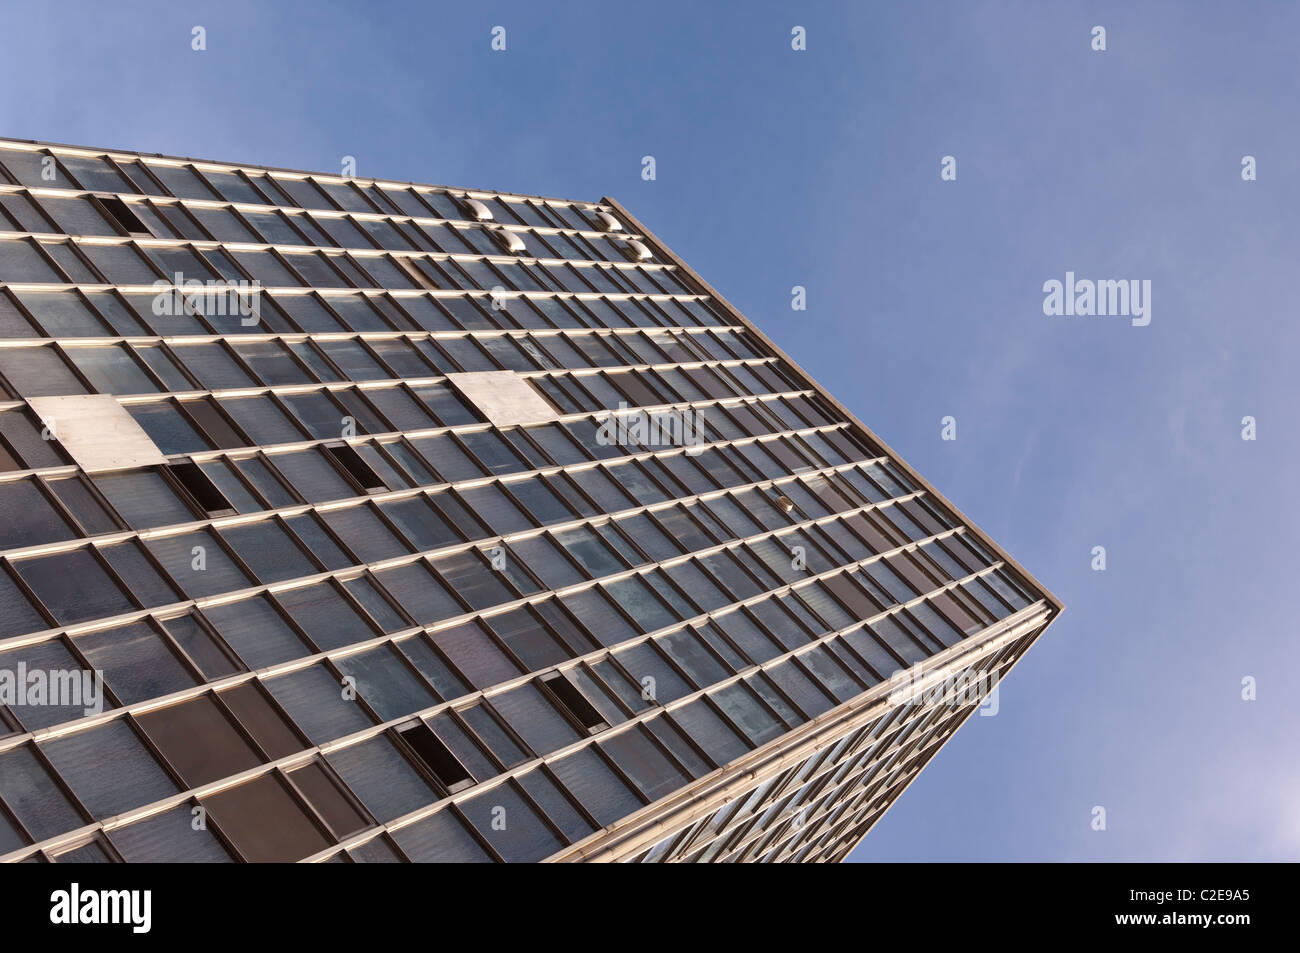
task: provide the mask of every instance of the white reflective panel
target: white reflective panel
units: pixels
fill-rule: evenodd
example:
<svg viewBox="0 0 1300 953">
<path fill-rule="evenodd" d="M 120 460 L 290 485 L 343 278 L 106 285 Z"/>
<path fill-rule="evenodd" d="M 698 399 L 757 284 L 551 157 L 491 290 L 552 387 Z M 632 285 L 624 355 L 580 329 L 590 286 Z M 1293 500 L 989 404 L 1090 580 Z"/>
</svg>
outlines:
<svg viewBox="0 0 1300 953">
<path fill-rule="evenodd" d="M 462 200 L 464 207 L 473 215 L 475 219 L 482 221 L 489 221 L 493 219 L 493 214 L 489 207 L 481 201 L 467 197 Z"/>
<path fill-rule="evenodd" d="M 493 233 L 494 238 L 502 247 L 511 252 L 518 254 L 522 254 L 527 251 L 527 247 L 522 237 L 517 232 L 504 230 L 498 230 Z"/>
<path fill-rule="evenodd" d="M 448 381 L 494 426 L 502 427 L 551 421 L 559 414 L 529 381 L 515 372 L 508 371 L 485 371 L 447 374 Z"/>
<path fill-rule="evenodd" d="M 154 442 L 126 409 L 111 395 L 31 397 L 28 402 L 57 440 L 78 465 L 88 472 L 92 472 L 162 464 L 167 460 Z"/>
</svg>

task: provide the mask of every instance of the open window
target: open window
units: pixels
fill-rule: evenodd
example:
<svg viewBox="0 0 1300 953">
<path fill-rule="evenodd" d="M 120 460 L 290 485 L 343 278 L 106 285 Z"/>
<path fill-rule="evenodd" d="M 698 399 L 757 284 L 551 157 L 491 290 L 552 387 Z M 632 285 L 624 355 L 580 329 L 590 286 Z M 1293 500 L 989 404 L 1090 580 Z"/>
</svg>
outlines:
<svg viewBox="0 0 1300 953">
<path fill-rule="evenodd" d="M 377 472 L 368 464 L 352 446 L 345 444 L 337 444 L 324 448 L 345 471 L 367 492 L 385 491 L 389 489 Z"/>
<path fill-rule="evenodd" d="M 463 764 L 423 721 L 418 721 L 407 727 L 398 729 L 398 733 L 423 765 L 449 793 L 455 793 L 473 784 L 474 780 Z"/>
<path fill-rule="evenodd" d="M 198 465 L 190 461 L 165 464 L 165 468 L 207 516 L 214 517 L 234 514 L 237 510 L 217 486 Z"/>
<path fill-rule="evenodd" d="M 150 229 L 128 204 L 121 199 L 114 196 L 104 195 L 97 195 L 92 197 L 102 213 L 125 235 L 134 236 L 154 237 Z"/>
<path fill-rule="evenodd" d="M 590 735 L 609 728 L 608 723 L 575 684 L 566 674 L 558 672 L 542 678 L 542 683 L 549 691 L 553 697 L 575 722 L 583 726 Z"/>
</svg>

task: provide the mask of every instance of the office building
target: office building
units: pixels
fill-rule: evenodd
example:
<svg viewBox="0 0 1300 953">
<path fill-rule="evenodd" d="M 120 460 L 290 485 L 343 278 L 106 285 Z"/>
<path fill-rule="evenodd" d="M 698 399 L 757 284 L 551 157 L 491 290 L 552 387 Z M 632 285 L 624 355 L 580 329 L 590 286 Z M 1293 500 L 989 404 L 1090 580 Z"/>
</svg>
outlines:
<svg viewBox="0 0 1300 953">
<path fill-rule="evenodd" d="M 615 201 L 570 201 L 0 139 L 0 861 L 806 861 L 842 859 L 1060 611 L 1057 601 Z"/>
</svg>

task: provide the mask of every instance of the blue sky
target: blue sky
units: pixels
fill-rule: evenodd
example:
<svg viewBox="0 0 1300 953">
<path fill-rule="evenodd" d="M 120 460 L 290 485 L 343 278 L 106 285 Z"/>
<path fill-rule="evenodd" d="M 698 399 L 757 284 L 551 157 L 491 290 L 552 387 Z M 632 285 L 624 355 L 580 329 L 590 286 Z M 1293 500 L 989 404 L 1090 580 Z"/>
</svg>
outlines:
<svg viewBox="0 0 1300 953">
<path fill-rule="evenodd" d="M 0 135 L 336 172 L 350 154 L 360 175 L 588 199 L 615 196 L 1068 604 L 1066 612 L 1003 685 L 998 716 L 971 719 L 853 855 L 860 860 L 1294 860 L 1300 857 L 1300 691 L 1296 624 L 1282 601 L 1294 589 L 1297 513 L 1295 221 L 1300 155 L 1294 44 L 1300 9 L 1287 3 L 878 3 L 744 4 L 743 13 L 697 3 L 618 4 L 570 1 L 562 4 L 222 3 L 18 4 L 6 10 L 6 55 L 0 65 Z M 1151 324 L 1134 328 L 1126 318 L 1044 316 L 1042 283 L 1070 271 L 1082 278 L 1151 280 Z M 791 286 L 807 288 L 808 311 L 790 309 Z M 792 26 L 807 28 L 807 51 L 790 50 Z M 957 158 L 957 180 L 940 181 L 942 156 Z M 190 50 L 192 26 L 206 27 L 207 51 Z M 956 417 L 957 440 L 940 440 L 940 418 Z M 1242 181 L 1242 156 L 1256 156 L 1258 180 Z M 1106 52 L 1090 49 L 1092 26 L 1106 27 Z M 1095 545 L 1107 547 L 1107 571 L 1089 568 Z M 506 52 L 489 48 L 494 25 L 506 27 Z M 643 155 L 656 157 L 657 180 L 640 179 Z M 1257 418 L 1258 440 L 1240 439 L 1245 415 Z M 1244 676 L 1257 678 L 1257 700 L 1240 699 Z M 1107 830 L 1090 827 L 1095 805 L 1107 809 Z"/>
</svg>

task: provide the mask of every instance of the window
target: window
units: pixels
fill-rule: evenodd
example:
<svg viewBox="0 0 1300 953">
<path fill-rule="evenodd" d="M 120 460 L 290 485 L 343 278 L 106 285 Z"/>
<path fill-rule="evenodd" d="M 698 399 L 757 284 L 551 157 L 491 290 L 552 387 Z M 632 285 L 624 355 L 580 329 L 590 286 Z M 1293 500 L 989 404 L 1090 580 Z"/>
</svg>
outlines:
<svg viewBox="0 0 1300 953">
<path fill-rule="evenodd" d="M 201 802 L 216 823 L 248 862 L 293 862 L 326 848 L 331 843 L 277 773 L 271 773 L 203 798 Z"/>
<path fill-rule="evenodd" d="M 249 668 L 261 668 L 307 654 L 309 650 L 265 598 L 259 597 L 243 601 L 205 608 L 204 615 Z"/>
<path fill-rule="evenodd" d="M 67 521 L 45 495 L 34 480 L 26 480 L 0 484 L 0 550 L 75 538 L 75 534 Z"/>
<path fill-rule="evenodd" d="M 319 571 L 296 542 L 278 521 L 265 520 L 257 522 L 240 524 L 221 528 L 220 534 L 262 583 L 272 583 L 314 574 Z"/>
<path fill-rule="evenodd" d="M 545 755 L 577 740 L 581 736 L 540 690 L 534 685 L 529 683 L 491 697 L 492 706 L 509 726 L 539 755 Z"/>
<path fill-rule="evenodd" d="M 187 491 L 203 512 L 210 516 L 223 515 L 235 512 L 235 508 L 210 478 L 198 465 L 191 462 L 168 464 L 166 468 L 182 487 Z"/>
<path fill-rule="evenodd" d="M 195 598 L 238 590 L 249 586 L 253 583 L 228 554 L 211 532 L 204 530 L 148 540 L 146 546 L 188 595 Z"/>
<path fill-rule="evenodd" d="M 470 682 L 476 688 L 485 688 L 518 676 L 519 669 L 477 623 L 470 622 L 432 633 L 430 637 L 432 641 Z"/>
<path fill-rule="evenodd" d="M 87 822 L 56 783 L 49 770 L 37 755 L 35 746 L 28 744 L 0 753 L 0 794 L 22 824 L 36 840 L 42 840 L 81 826 Z"/>
<path fill-rule="evenodd" d="M 607 825 L 642 807 L 644 802 L 626 783 L 621 780 L 593 748 L 583 748 L 568 755 L 551 766 L 557 779 L 602 827 Z"/>
<path fill-rule="evenodd" d="M 514 784 L 508 783 L 470 798 L 458 805 L 465 817 L 485 841 L 507 862 L 530 863 L 540 861 L 564 846 L 564 842 L 529 803 Z M 498 820 L 503 816 L 508 820 L 503 826 Z"/>
<path fill-rule="evenodd" d="M 319 745 L 371 726 L 373 721 L 356 702 L 343 698 L 343 685 L 324 665 L 318 664 L 267 681 L 266 686 L 274 698 L 313 744 Z"/>
<path fill-rule="evenodd" d="M 600 743 L 600 747 L 610 758 L 637 786 L 649 801 L 656 800 L 687 784 L 691 779 L 658 746 L 652 736 L 639 725 L 605 739 Z"/>
<path fill-rule="evenodd" d="M 95 818 L 102 819 L 177 793 L 177 788 L 137 736 L 126 720 L 120 718 L 92 728 L 42 742 L 41 747 L 69 786 Z"/>
<path fill-rule="evenodd" d="M 327 650 L 374 638 L 377 633 L 332 583 L 324 582 L 300 588 L 277 592 L 275 598 L 315 644 L 323 650 Z"/>
<path fill-rule="evenodd" d="M 181 863 L 218 862 L 229 862 L 232 858 L 213 833 L 208 830 L 193 831 L 193 804 L 186 803 L 127 826 L 115 829 L 108 836 L 113 845 L 127 862 Z"/>
<path fill-rule="evenodd" d="M 336 446 L 328 446 L 324 448 L 346 472 L 364 489 L 368 491 L 390 489 L 375 471 L 358 453 L 354 447 L 345 444 Z"/>
<path fill-rule="evenodd" d="M 239 773 L 262 763 L 262 759 L 231 722 L 229 718 L 210 694 L 186 702 L 147 712 L 137 717 L 138 724 L 181 777 L 188 787 L 195 787 Z M 195 744 L 195 739 L 202 739 L 202 744 Z"/>
<path fill-rule="evenodd" d="M 438 700 L 392 648 L 381 646 L 374 649 L 341 658 L 336 661 L 339 672 L 354 679 L 358 695 L 374 710 L 381 720 L 389 721 L 434 705 Z"/>
<path fill-rule="evenodd" d="M 90 549 L 79 549 L 18 562 L 15 566 L 16 570 L 58 622 L 66 625 L 90 619 L 130 612 L 135 606 L 108 573 Z"/>
<path fill-rule="evenodd" d="M 147 622 L 142 621 L 115 628 L 85 635 L 75 640 L 75 644 L 95 670 L 103 670 L 106 684 L 125 705 L 165 695 L 194 686 L 198 681 L 177 656 L 166 639 Z"/>
<path fill-rule="evenodd" d="M 475 863 L 492 862 L 495 858 L 487 852 L 459 820 L 451 810 L 442 810 L 426 818 L 393 832 L 392 836 L 402 850 L 416 863 Z"/>
<path fill-rule="evenodd" d="M 450 794 L 472 785 L 474 780 L 467 769 L 423 721 L 403 729 L 399 729 L 398 733 L 425 767 Z"/>
<path fill-rule="evenodd" d="M 128 204 L 119 198 L 112 196 L 96 196 L 94 200 L 106 217 L 125 235 L 139 235 L 145 237 L 152 237 L 151 231 L 134 211 L 134 206 Z"/>
<path fill-rule="evenodd" d="M 593 734 L 606 729 L 608 725 L 602 716 L 573 682 L 566 673 L 558 673 L 552 676 L 543 678 L 542 683 L 566 712 L 589 733 Z"/>
<path fill-rule="evenodd" d="M 435 801 L 438 795 L 387 736 L 382 735 L 331 753 L 325 758 L 375 818 L 385 823 Z"/>
</svg>

